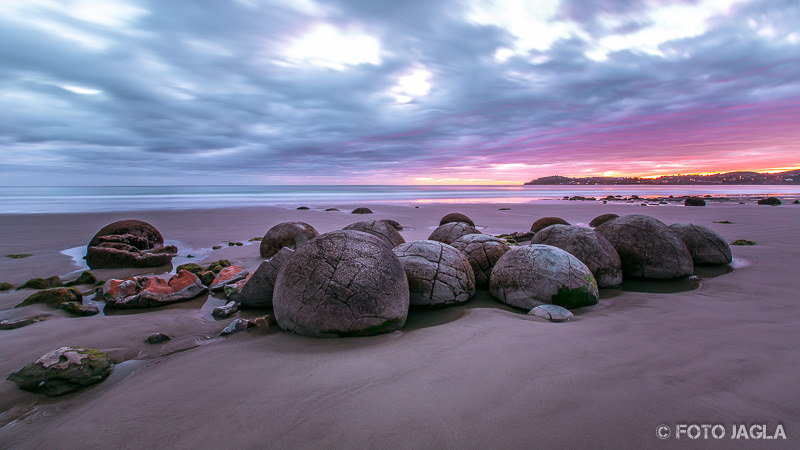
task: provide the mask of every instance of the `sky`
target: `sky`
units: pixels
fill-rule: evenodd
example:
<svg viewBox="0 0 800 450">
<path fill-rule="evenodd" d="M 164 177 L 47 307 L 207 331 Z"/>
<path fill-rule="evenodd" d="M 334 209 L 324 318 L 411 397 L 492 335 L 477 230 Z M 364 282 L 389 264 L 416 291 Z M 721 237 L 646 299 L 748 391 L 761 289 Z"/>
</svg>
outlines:
<svg viewBox="0 0 800 450">
<path fill-rule="evenodd" d="M 800 167 L 800 3 L 796 0 L 345 0 L 239 1 L 149 0 L 0 0 L 0 185 L 343 184 L 516 184 L 544 176 L 647 176 L 739 170 L 775 171 Z"/>
</svg>

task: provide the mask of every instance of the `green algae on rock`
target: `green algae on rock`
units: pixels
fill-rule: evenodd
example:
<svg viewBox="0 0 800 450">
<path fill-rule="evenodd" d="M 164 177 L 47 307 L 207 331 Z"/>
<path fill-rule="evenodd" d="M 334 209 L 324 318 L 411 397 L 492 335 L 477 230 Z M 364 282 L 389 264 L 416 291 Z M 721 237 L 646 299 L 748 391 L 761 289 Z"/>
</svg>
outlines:
<svg viewBox="0 0 800 450">
<path fill-rule="evenodd" d="M 107 354 L 91 348 L 77 347 L 62 347 L 47 353 L 34 362 L 10 374 L 6 379 L 17 384 L 20 389 L 50 396 L 57 396 L 75 392 L 85 387 L 98 383 L 108 377 L 114 365 Z"/>
<path fill-rule="evenodd" d="M 79 290 L 72 288 L 52 288 L 39 291 L 29 296 L 15 307 L 22 307 L 34 304 L 45 304 L 53 308 L 58 308 L 63 302 L 73 302 L 82 303 L 82 295 Z"/>
</svg>

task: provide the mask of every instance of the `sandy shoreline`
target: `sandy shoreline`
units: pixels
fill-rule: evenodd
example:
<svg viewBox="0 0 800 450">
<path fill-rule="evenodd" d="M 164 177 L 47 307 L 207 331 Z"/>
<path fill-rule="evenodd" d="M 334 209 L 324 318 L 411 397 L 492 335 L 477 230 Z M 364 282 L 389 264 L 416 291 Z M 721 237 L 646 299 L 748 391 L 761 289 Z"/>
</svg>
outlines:
<svg viewBox="0 0 800 450">
<path fill-rule="evenodd" d="M 554 201 L 525 204 L 480 204 L 370 205 L 375 215 L 358 216 L 347 213 L 356 205 L 335 205 L 341 212 L 270 207 L 146 212 L 0 216 L 1 253 L 33 253 L 25 259 L 0 258 L 0 280 L 17 285 L 34 276 L 79 274 L 81 267 L 60 251 L 84 245 L 102 225 L 124 218 L 138 218 L 154 224 L 168 240 L 175 240 L 199 254 L 198 263 L 224 258 L 252 270 L 260 263 L 257 244 L 209 250 L 227 240 L 246 243 L 281 221 L 302 220 L 325 233 L 359 220 L 391 218 L 410 228 L 401 233 L 407 241 L 426 238 L 444 214 L 457 210 L 471 217 L 487 234 L 526 231 L 539 216 L 559 216 L 574 224 L 585 224 L 601 213 L 649 214 L 667 223 L 692 222 L 711 227 L 730 241 L 741 238 L 757 241 L 758 246 L 734 247 L 735 271 L 704 280 L 698 290 L 664 294 L 629 291 L 606 292 L 599 305 L 576 311 L 575 322 L 552 324 L 499 308 L 476 307 L 436 311 L 431 319 L 416 311 L 408 329 L 376 337 L 318 340 L 279 332 L 243 333 L 226 338 L 214 337 L 230 320 L 212 320 L 209 310 L 223 301 L 202 297 L 185 303 L 130 313 L 76 319 L 43 307 L 12 308 L 31 290 L 0 292 L 0 319 L 48 313 L 52 318 L 17 330 L 0 331 L 0 374 L 5 375 L 62 344 L 89 346 L 106 351 L 121 363 L 107 381 L 81 392 L 54 399 L 23 392 L 5 380 L 0 386 L 0 447 L 222 447 L 403 447 L 410 448 L 477 447 L 676 446 L 687 441 L 657 440 L 655 431 L 658 424 L 700 423 L 784 425 L 788 440 L 773 443 L 790 445 L 800 439 L 800 390 L 795 388 L 800 358 L 796 345 L 800 320 L 794 283 L 800 258 L 800 206 L 788 204 L 777 207 L 717 203 L 701 208 L 675 206 L 643 207 L 632 204 Z M 164 345 L 146 345 L 141 340 L 155 330 L 177 337 Z M 703 445 L 764 444 L 726 439 Z M 484 290 L 473 303 L 492 306 Z M 103 270 L 94 272 L 103 280 L 121 273 Z M 244 311 L 243 318 L 259 315 L 264 311 Z"/>
</svg>

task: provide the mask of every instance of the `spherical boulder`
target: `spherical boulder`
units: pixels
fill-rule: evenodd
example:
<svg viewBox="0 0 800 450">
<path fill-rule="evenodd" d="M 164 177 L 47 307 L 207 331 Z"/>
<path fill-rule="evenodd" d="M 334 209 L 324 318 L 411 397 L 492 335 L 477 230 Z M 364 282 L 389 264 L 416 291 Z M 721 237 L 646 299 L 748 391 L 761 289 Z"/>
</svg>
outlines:
<svg viewBox="0 0 800 450">
<path fill-rule="evenodd" d="M 495 265 L 490 278 L 490 293 L 497 299 L 507 304 L 528 310 L 542 304 L 553 304 L 570 309 L 597 304 L 599 297 L 598 287 L 590 270 L 577 258 L 564 250 L 548 245 L 532 244 L 529 246 L 513 247 L 501 257 Z"/>
<path fill-rule="evenodd" d="M 96 233 L 90 241 L 87 247 L 86 263 L 91 269 L 106 268 L 130 268 L 153 267 L 169 264 L 173 256 L 178 252 L 174 246 L 164 246 L 164 240 L 159 231 L 149 223 L 138 220 L 123 220 L 109 224 Z"/>
<path fill-rule="evenodd" d="M 535 233 L 551 225 L 559 224 L 564 225 L 571 225 L 566 221 L 558 217 L 542 217 L 534 222 L 531 227 L 530 231 Z"/>
<path fill-rule="evenodd" d="M 684 204 L 684 206 L 706 206 L 706 202 L 705 201 L 702 197 L 693 196 L 685 199 Z"/>
<path fill-rule="evenodd" d="M 596 217 L 589 222 L 589 226 L 594 228 L 608 221 L 619 217 L 619 215 L 611 213 L 606 213 L 608 214 L 603 214 Z"/>
<path fill-rule="evenodd" d="M 437 241 L 427 240 L 420 240 L 402 244 L 393 250 L 403 266 L 408 280 L 410 295 L 410 304 L 417 306 L 441 306 L 466 302 L 475 295 L 475 280 L 472 268 L 464 255 L 459 251 L 449 245 Z"/>
<path fill-rule="evenodd" d="M 543 229 L 534 236 L 531 241 L 532 244 L 543 244 L 557 247 L 568 252 L 576 257 L 587 266 L 594 276 L 599 287 L 611 287 L 620 285 L 622 281 L 621 261 L 615 249 L 602 235 L 591 229 L 575 226 L 553 225 Z"/>
<path fill-rule="evenodd" d="M 612 245 L 619 255 L 622 265 L 622 270 L 625 277 L 629 277 L 649 279 L 672 279 L 684 277 L 691 275 L 694 269 L 691 255 L 681 239 L 662 222 L 652 217 L 638 214 L 623 216 L 605 223 L 597 227 L 596 231 L 603 235 Z"/>
<path fill-rule="evenodd" d="M 505 240 L 485 234 L 469 234 L 461 237 L 454 241 L 451 245 L 465 255 L 473 270 L 475 277 L 475 282 L 477 287 L 484 287 L 488 286 L 492 269 L 496 263 L 510 248 L 507 244 Z"/>
<path fill-rule="evenodd" d="M 353 223 L 344 227 L 344 230 L 352 230 L 365 232 L 376 236 L 385 241 L 390 248 L 393 248 L 405 242 L 404 238 L 400 234 L 391 224 L 384 220 L 373 220 L 369 221 L 362 221 Z"/>
<path fill-rule="evenodd" d="M 730 247 L 726 240 L 713 230 L 705 226 L 687 223 L 677 223 L 669 226 L 669 229 L 676 233 L 686 246 L 693 260 L 694 264 L 729 264 L 732 260 L 732 252 Z"/>
<path fill-rule="evenodd" d="M 140 249 L 148 249 L 163 245 L 164 241 L 160 232 L 152 225 L 146 222 L 139 220 L 130 219 L 115 222 L 107 225 L 97 232 L 91 240 L 88 246 L 95 246 L 104 241 L 101 238 L 109 236 L 118 236 L 127 235 L 131 236 L 129 243 Z"/>
<path fill-rule="evenodd" d="M 400 329 L 405 324 L 409 307 L 409 287 L 402 264 L 389 247 L 379 238 L 370 234 L 353 230 L 341 230 L 323 234 L 307 242 L 295 251 L 294 255 L 283 265 L 276 279 L 273 297 L 273 305 L 276 320 L 281 329 L 308 336 L 323 337 L 372 335 Z"/>
<path fill-rule="evenodd" d="M 464 222 L 451 222 L 440 226 L 434 230 L 428 238 L 428 239 L 445 243 L 450 244 L 462 236 L 469 234 L 481 234 L 474 226 Z"/>
<path fill-rule="evenodd" d="M 304 222 L 284 222 L 276 225 L 269 229 L 261 240 L 259 251 L 262 258 L 269 258 L 279 252 L 281 248 L 286 247 L 292 249 L 296 249 L 305 242 L 319 235 L 316 229 L 312 226 Z"/>
<path fill-rule="evenodd" d="M 440 221 L 440 226 L 447 223 L 458 222 L 468 223 L 469 225 L 474 226 L 474 222 L 467 216 L 461 213 L 454 212 L 445 215 Z"/>
</svg>

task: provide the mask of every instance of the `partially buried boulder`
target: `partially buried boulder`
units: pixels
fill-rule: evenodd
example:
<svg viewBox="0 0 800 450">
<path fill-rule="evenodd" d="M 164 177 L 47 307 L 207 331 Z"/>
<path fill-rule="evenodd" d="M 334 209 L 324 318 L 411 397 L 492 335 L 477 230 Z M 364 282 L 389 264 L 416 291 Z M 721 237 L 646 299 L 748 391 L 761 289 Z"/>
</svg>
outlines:
<svg viewBox="0 0 800 450">
<path fill-rule="evenodd" d="M 541 304 L 553 304 L 568 308 L 576 308 L 597 304 L 599 297 L 598 287 L 590 270 L 573 255 L 556 247 L 538 244 L 522 247 L 513 247 L 496 263 L 490 278 L 490 294 L 500 301 L 513 306 L 529 310 Z"/>
<path fill-rule="evenodd" d="M 62 347 L 47 353 L 34 362 L 10 374 L 7 379 L 17 384 L 20 389 L 50 396 L 57 396 L 71 393 L 104 380 L 111 372 L 114 365 L 106 354 L 94 349 L 79 347 Z"/>
<path fill-rule="evenodd" d="M 292 249 L 296 249 L 305 242 L 319 235 L 316 229 L 312 226 L 304 222 L 284 222 L 276 225 L 269 229 L 261 241 L 259 250 L 262 258 L 269 258 L 279 252 L 281 248 L 286 247 Z"/>
<path fill-rule="evenodd" d="M 427 239 L 442 242 L 446 244 L 450 244 L 462 236 L 469 234 L 482 234 L 474 226 L 464 222 L 452 222 L 440 226 L 434 230 Z"/>
<path fill-rule="evenodd" d="M 621 261 L 615 249 L 602 235 L 591 229 L 576 226 L 558 225 L 552 225 L 541 230 L 532 238 L 531 243 L 551 245 L 566 251 L 576 257 L 587 266 L 594 276 L 599 287 L 611 287 L 620 285 L 622 281 Z"/>
<path fill-rule="evenodd" d="M 403 226 L 398 222 L 392 219 L 381 219 L 381 221 L 385 222 L 390 225 L 398 231 L 402 231 L 403 230 Z"/>
<path fill-rule="evenodd" d="M 574 318 L 574 314 L 567 309 L 557 305 L 549 304 L 535 306 L 528 314 L 531 315 L 544 318 L 554 322 L 560 322 L 569 320 Z"/>
<path fill-rule="evenodd" d="M 758 205 L 764 205 L 777 206 L 782 204 L 780 203 L 782 203 L 780 199 L 776 197 L 765 197 L 767 198 L 760 199 L 757 201 Z"/>
<path fill-rule="evenodd" d="M 407 242 L 397 247 L 393 250 L 403 266 L 408 282 L 410 293 L 410 304 L 416 306 L 441 306 L 465 302 L 471 299 L 476 291 L 473 270 L 465 256 L 455 248 L 441 242 L 429 240 Z"/>
<path fill-rule="evenodd" d="M 688 223 L 677 223 L 669 226 L 670 229 L 676 233 L 683 242 L 688 250 L 693 260 L 694 264 L 726 264 L 732 262 L 732 252 L 730 246 L 724 238 L 711 229 L 705 226 Z"/>
<path fill-rule="evenodd" d="M 476 224 L 467 216 L 461 213 L 454 212 L 445 215 L 440 221 L 440 226 L 448 223 L 459 222 L 467 223 L 472 226 Z"/>
<path fill-rule="evenodd" d="M 322 337 L 370 335 L 401 329 L 406 320 L 409 306 L 409 287 L 403 267 L 392 251 L 376 236 L 353 230 L 341 230 L 324 234 L 310 241 L 296 251 L 279 272 L 276 281 L 273 302 L 275 316 L 278 324 L 282 329 L 309 336 Z"/>
<path fill-rule="evenodd" d="M 616 214 L 608 213 L 607 214 L 603 214 L 596 217 L 589 222 L 589 226 L 594 228 L 608 221 L 620 217 Z"/>
<path fill-rule="evenodd" d="M 706 206 L 706 202 L 705 201 L 702 197 L 693 196 L 685 199 L 684 204 L 684 206 Z"/>
<path fill-rule="evenodd" d="M 82 302 L 82 294 L 75 288 L 52 288 L 39 291 L 29 296 L 15 307 L 22 307 L 34 304 L 44 304 L 53 308 L 59 308 L 60 304 L 66 302 Z"/>
<path fill-rule="evenodd" d="M 293 255 L 294 250 L 284 247 L 275 255 L 269 259 L 262 262 L 249 278 L 235 292 L 228 296 L 229 299 L 240 302 L 243 307 L 262 308 L 269 308 L 273 306 L 273 295 L 276 278 L 278 273 L 282 267 L 289 259 Z"/>
<path fill-rule="evenodd" d="M 102 268 L 125 268 L 154 267 L 169 264 L 173 256 L 177 255 L 177 249 L 173 246 L 164 246 L 163 238 L 158 230 L 150 224 L 139 220 L 124 220 L 110 224 L 103 228 L 93 237 L 88 245 L 86 259 L 88 266 L 93 269 Z"/>
<path fill-rule="evenodd" d="M 451 245 L 465 255 L 473 270 L 477 287 L 484 287 L 488 286 L 492 269 L 496 263 L 510 248 L 506 241 L 502 239 L 484 234 L 469 234 L 461 237 L 454 241 Z"/>
<path fill-rule="evenodd" d="M 620 258 L 624 276 L 647 279 L 672 279 L 689 276 L 693 273 L 693 264 L 691 255 L 680 238 L 662 222 L 652 217 L 641 215 L 627 215 L 607 222 L 597 227 L 596 231 L 603 235 L 614 247 Z"/>
<path fill-rule="evenodd" d="M 384 240 L 389 247 L 393 248 L 406 242 L 400 234 L 391 224 L 383 220 L 373 220 L 371 221 L 362 221 L 351 224 L 344 227 L 344 230 L 352 230 L 365 232 L 376 236 Z"/>
<path fill-rule="evenodd" d="M 106 306 L 112 308 L 138 308 L 159 306 L 187 300 L 194 298 L 206 291 L 206 287 L 202 284 L 197 276 L 185 270 L 182 270 L 168 280 L 156 277 L 132 277 L 124 280 L 112 279 L 103 285 L 103 296 L 106 301 Z"/>
<path fill-rule="evenodd" d="M 26 288 L 35 289 L 44 289 L 64 286 L 65 285 L 62 281 L 59 276 L 52 276 L 46 279 L 39 277 L 33 278 L 28 280 L 17 288 L 18 290 Z"/>
<path fill-rule="evenodd" d="M 359 207 L 354 209 L 351 213 L 352 214 L 373 214 L 372 210 L 366 207 Z"/>
<path fill-rule="evenodd" d="M 534 222 L 531 227 L 529 231 L 536 233 L 545 228 L 551 225 L 559 224 L 564 225 L 571 225 L 566 221 L 558 217 L 542 217 Z"/>
</svg>

